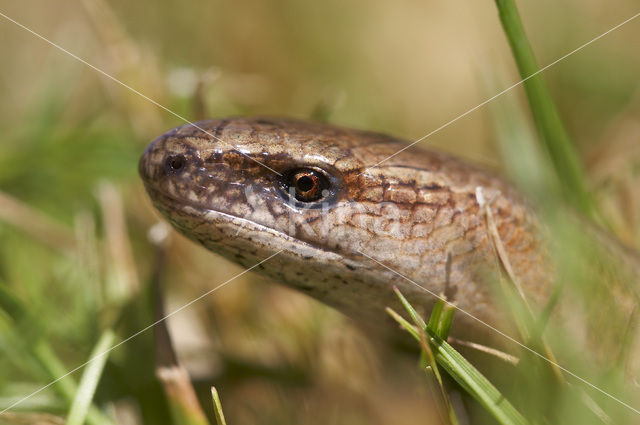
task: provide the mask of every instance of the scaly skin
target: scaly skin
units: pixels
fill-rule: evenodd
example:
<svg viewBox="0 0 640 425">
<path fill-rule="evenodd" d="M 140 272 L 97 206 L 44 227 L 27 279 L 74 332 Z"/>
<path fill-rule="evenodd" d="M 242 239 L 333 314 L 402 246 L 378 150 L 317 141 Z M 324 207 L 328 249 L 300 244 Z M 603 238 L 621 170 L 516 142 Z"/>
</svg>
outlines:
<svg viewBox="0 0 640 425">
<path fill-rule="evenodd" d="M 281 253 L 258 267 L 260 272 L 337 308 L 369 327 L 384 328 L 389 322 L 383 307 L 397 303 L 391 289 L 395 284 L 414 304 L 429 309 L 435 297 L 366 257 L 370 256 L 436 294 L 445 293 L 461 309 L 504 330 L 488 284 L 496 270 L 495 256 L 475 194 L 477 186 L 483 188 L 510 261 L 528 297 L 540 303 L 549 295 L 550 280 L 533 216 L 519 195 L 500 178 L 444 154 L 418 149 L 406 150 L 376 167 L 368 168 L 405 147 L 407 142 L 378 134 L 325 125 L 278 119 L 236 118 L 196 123 L 218 140 L 191 125 L 180 126 L 151 142 L 140 162 L 140 172 L 153 203 L 181 233 L 247 268 L 282 249 Z M 289 170 L 307 166 L 321 170 L 331 182 L 327 199 L 311 204 L 290 201 L 280 188 Z M 459 313 L 452 332 L 465 335 L 478 329 L 476 321 Z M 450 283 L 445 289 L 447 255 L 451 256 Z"/>
</svg>

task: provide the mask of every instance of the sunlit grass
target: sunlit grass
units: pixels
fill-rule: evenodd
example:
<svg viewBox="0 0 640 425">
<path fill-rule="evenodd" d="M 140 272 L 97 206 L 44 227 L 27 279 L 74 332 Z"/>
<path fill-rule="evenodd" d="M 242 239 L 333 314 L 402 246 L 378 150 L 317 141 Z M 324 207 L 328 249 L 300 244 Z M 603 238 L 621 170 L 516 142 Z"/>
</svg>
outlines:
<svg viewBox="0 0 640 425">
<path fill-rule="evenodd" d="M 389 308 L 388 312 L 397 322 L 417 340 L 428 360 L 423 367 L 428 371 L 432 372 L 443 394 L 443 398 L 449 414 L 449 421 L 453 424 L 457 424 L 458 420 L 450 402 L 439 371 L 439 366 L 445 371 L 503 425 L 520 424 L 529 423 L 490 382 L 458 352 L 446 342 L 455 311 L 453 307 L 448 305 L 443 299 L 437 301 L 430 315 L 428 325 L 399 291 L 395 289 L 397 295 L 414 322 L 413 326 L 394 311 Z"/>
<path fill-rule="evenodd" d="M 583 165 L 577 153 L 576 148 L 567 131 L 541 73 L 529 41 L 525 33 L 519 13 L 514 0 L 496 0 L 501 22 L 522 79 L 531 111 L 538 132 L 540 144 L 548 151 L 559 186 L 566 199 L 575 207 L 593 218 L 597 216 L 594 207 L 592 196 L 588 190 Z"/>
</svg>

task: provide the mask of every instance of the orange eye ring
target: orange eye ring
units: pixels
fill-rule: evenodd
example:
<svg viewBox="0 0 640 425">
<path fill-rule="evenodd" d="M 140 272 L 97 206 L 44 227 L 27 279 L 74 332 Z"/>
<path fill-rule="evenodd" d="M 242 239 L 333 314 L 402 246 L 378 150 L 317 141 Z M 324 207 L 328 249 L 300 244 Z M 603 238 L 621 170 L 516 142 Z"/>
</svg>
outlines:
<svg viewBox="0 0 640 425">
<path fill-rule="evenodd" d="M 295 197 L 296 200 L 303 202 L 313 202 L 319 200 L 323 197 L 323 190 L 327 189 L 329 185 L 327 178 L 320 172 L 316 170 L 308 168 L 294 170 L 287 175 L 285 189 L 289 195 Z"/>
<path fill-rule="evenodd" d="M 306 172 L 300 172 L 293 176 L 296 193 L 299 197 L 307 199 L 311 199 L 315 197 L 318 191 L 320 186 L 318 177 L 316 175 Z"/>
</svg>

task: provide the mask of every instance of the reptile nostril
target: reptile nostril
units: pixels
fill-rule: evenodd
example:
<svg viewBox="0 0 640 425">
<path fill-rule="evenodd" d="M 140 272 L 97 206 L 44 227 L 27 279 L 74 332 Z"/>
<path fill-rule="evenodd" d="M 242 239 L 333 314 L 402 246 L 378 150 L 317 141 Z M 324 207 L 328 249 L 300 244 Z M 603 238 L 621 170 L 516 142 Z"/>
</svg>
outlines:
<svg viewBox="0 0 640 425">
<path fill-rule="evenodd" d="M 186 165 L 186 161 L 184 157 L 180 155 L 175 156 L 168 157 L 165 163 L 165 168 L 168 173 L 172 173 L 177 172 L 183 169 Z"/>
</svg>

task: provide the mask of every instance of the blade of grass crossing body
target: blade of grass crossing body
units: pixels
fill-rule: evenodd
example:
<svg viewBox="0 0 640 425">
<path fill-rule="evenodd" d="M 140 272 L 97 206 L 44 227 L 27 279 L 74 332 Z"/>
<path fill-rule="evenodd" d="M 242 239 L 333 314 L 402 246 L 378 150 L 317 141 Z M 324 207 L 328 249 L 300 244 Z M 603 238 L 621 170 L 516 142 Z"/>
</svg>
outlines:
<svg viewBox="0 0 640 425">
<path fill-rule="evenodd" d="M 491 414 L 503 425 L 525 425 L 529 423 L 492 384 L 451 346 L 431 331 L 427 330 L 432 347 L 432 351 L 440 367 L 446 371 L 463 389 L 473 397 Z M 391 309 L 387 309 L 390 315 L 419 342 L 420 335 L 411 324 Z"/>
<path fill-rule="evenodd" d="M 394 291 L 414 321 L 427 335 L 429 339 L 430 350 L 440 367 L 444 370 L 466 391 L 473 397 L 491 414 L 503 425 L 522 425 L 529 424 L 526 420 L 496 388 L 473 366 L 460 354 L 431 328 L 427 327 L 424 321 L 396 287 Z M 387 310 L 417 341 L 421 343 L 421 335 L 410 323 L 388 308 Z M 453 313 L 445 312 L 448 317 L 443 320 L 450 322 L 444 326 L 450 326 Z M 439 302 L 444 304 L 444 300 Z"/>
<path fill-rule="evenodd" d="M 488 411 L 502 424 L 529 424 L 525 419 L 510 403 L 486 378 L 449 344 L 433 332 L 427 329 L 431 342 L 433 351 L 440 367 L 446 371 L 451 377 L 467 391 Z"/>
<path fill-rule="evenodd" d="M 102 334 L 92 352 L 90 358 L 94 360 L 89 363 L 85 369 L 67 417 L 66 425 L 81 425 L 84 423 L 88 413 L 96 390 L 106 363 L 108 355 L 104 354 L 111 346 L 115 337 L 113 331 L 109 329 Z"/>
<path fill-rule="evenodd" d="M 408 301 L 401 293 L 397 287 L 392 288 L 398 297 L 402 304 L 409 314 L 414 322 L 419 328 L 424 330 L 427 328 L 427 324 L 425 322 L 422 318 Z M 439 321 L 439 314 L 438 319 Z"/>
<path fill-rule="evenodd" d="M 438 328 L 443 310 L 444 304 L 442 300 L 438 300 L 432 309 L 427 326 L 428 328 L 432 329 L 436 329 Z M 415 324 L 419 325 L 418 323 Z"/>
<path fill-rule="evenodd" d="M 437 364 L 437 361 L 432 352 L 429 344 L 426 340 L 428 337 L 424 331 L 413 325 L 397 313 L 387 306 L 386 311 L 404 329 L 411 334 L 413 338 L 419 342 L 422 349 L 420 356 L 420 367 L 428 373 L 432 373 L 441 391 L 441 395 L 447 408 L 448 412 L 449 422 L 454 425 L 459 423 L 447 394 L 444 388 Z M 413 311 L 418 319 L 424 324 L 413 308 L 395 287 L 394 290 L 400 299 L 404 306 Z M 429 323 L 436 322 L 436 318 L 442 310 L 434 308 Z"/>
<path fill-rule="evenodd" d="M 388 307 L 385 310 L 397 323 L 413 337 L 416 341 L 420 341 L 420 334 L 414 325 L 413 325 L 392 309 Z"/>
<path fill-rule="evenodd" d="M 449 335 L 455 313 L 455 309 L 452 305 L 441 300 L 437 302 L 442 305 L 442 310 L 441 317 L 436 330 L 435 329 L 436 334 L 446 341 Z"/>
<path fill-rule="evenodd" d="M 422 353 L 429 353 L 424 355 L 429 366 L 424 368 L 427 375 L 432 375 L 438 385 L 440 392 L 440 396 L 447 411 L 447 415 L 450 425 L 458 425 L 459 423 L 445 387 L 438 367 L 437 360 L 431 351 L 430 344 L 428 341 L 428 337 L 423 331 L 420 336 L 420 345 L 422 349 Z"/>
<path fill-rule="evenodd" d="M 509 43 L 521 77 L 524 81 L 524 86 L 536 127 L 546 149 L 549 154 L 564 193 L 575 207 L 592 218 L 597 218 L 595 207 L 587 187 L 583 166 L 568 134 L 549 91 L 541 75 L 534 75 L 539 69 L 532 49 L 527 37 L 514 0 L 495 0 L 503 28 Z"/>
<path fill-rule="evenodd" d="M 459 424 L 456 414 L 440 374 L 437 360 L 433 353 L 426 331 L 422 331 L 420 335 L 420 344 L 422 348 L 422 352 L 427 353 L 431 366 L 440 388 L 442 397 L 446 406 L 450 423 L 453 425 Z M 446 331 L 442 327 L 442 322 L 449 320 L 448 315 L 449 311 L 445 309 L 451 306 L 440 299 L 438 299 L 432 310 L 427 326 L 428 329 L 433 329 Z M 448 332 L 447 330 L 443 338 L 447 338 Z"/>
</svg>

